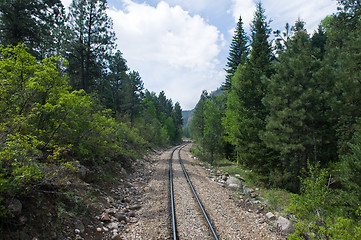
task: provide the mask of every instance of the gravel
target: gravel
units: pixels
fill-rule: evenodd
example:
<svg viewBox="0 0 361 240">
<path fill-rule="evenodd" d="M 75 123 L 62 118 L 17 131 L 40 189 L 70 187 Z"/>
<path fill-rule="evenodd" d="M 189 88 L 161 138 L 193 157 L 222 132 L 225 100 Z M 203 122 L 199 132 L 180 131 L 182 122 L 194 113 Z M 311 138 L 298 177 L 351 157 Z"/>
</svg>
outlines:
<svg viewBox="0 0 361 240">
<path fill-rule="evenodd" d="M 207 171 L 200 165 L 199 161 L 193 158 L 189 152 L 192 144 L 188 144 L 181 152 L 181 156 L 186 169 L 196 191 L 213 224 L 220 239 L 286 239 L 272 230 L 272 226 L 268 225 L 264 215 L 241 205 L 232 196 L 234 192 L 209 179 Z M 151 164 L 147 164 L 145 172 L 148 172 L 147 180 L 142 181 L 137 187 L 142 189 L 141 199 L 142 205 L 138 212 L 139 219 L 136 223 L 127 225 L 126 229 L 122 231 L 121 235 L 122 239 L 142 239 L 146 240 L 157 239 L 170 239 L 171 232 L 169 184 L 169 157 L 174 148 L 152 156 Z M 213 239 L 203 218 L 182 171 L 178 159 L 178 151 L 175 151 L 173 159 L 173 167 L 176 213 L 179 235 L 180 239 Z"/>
</svg>

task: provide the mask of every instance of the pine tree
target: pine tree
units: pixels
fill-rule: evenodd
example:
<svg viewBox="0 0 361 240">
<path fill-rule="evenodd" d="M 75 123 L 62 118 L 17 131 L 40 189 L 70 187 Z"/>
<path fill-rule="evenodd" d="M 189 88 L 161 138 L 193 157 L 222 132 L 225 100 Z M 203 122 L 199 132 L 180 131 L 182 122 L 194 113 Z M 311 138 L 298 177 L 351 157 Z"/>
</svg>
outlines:
<svg viewBox="0 0 361 240">
<path fill-rule="evenodd" d="M 269 151 L 259 137 L 259 132 L 263 130 L 265 126 L 265 120 L 267 111 L 262 101 L 266 91 L 265 83 L 261 80 L 265 77 L 269 77 L 273 73 L 272 62 L 272 54 L 270 44 L 268 41 L 269 35 L 271 31 L 264 15 L 264 10 L 259 2 L 251 27 L 252 33 L 251 37 L 252 41 L 250 54 L 249 58 L 244 66 L 238 68 L 232 80 L 232 89 L 228 96 L 227 103 L 226 115 L 223 122 L 225 128 L 226 138 L 229 143 L 237 147 L 241 160 L 249 166 L 261 171 L 267 171 L 266 157 L 270 154 Z"/>
<path fill-rule="evenodd" d="M 177 132 L 176 133 L 175 139 L 176 141 L 180 141 L 182 136 L 182 130 L 183 122 L 182 109 L 179 102 L 176 102 L 174 106 L 173 117 L 174 122 L 176 127 Z"/>
<path fill-rule="evenodd" d="M 228 61 L 226 67 L 227 67 L 226 72 L 226 78 L 225 82 L 222 87 L 225 90 L 230 91 L 232 82 L 231 80 L 239 65 L 241 64 L 245 64 L 248 53 L 248 49 L 247 45 L 248 39 L 245 32 L 243 28 L 243 22 L 241 17 L 240 17 L 231 43 L 229 55 L 227 59 Z"/>
<path fill-rule="evenodd" d="M 141 104 L 143 97 L 143 92 L 144 86 L 139 73 L 135 71 L 132 71 L 122 80 L 121 85 L 121 89 L 120 93 L 121 99 L 121 107 L 120 105 L 121 112 L 127 116 L 132 124 L 133 124 L 135 118 L 138 113 L 140 112 L 141 108 Z"/>
<path fill-rule="evenodd" d="M 328 103 L 328 89 L 324 89 L 322 83 L 323 79 L 318 75 L 321 65 L 320 59 L 314 57 L 320 52 L 320 48 L 314 48 L 311 38 L 306 32 L 304 28 L 294 28 L 297 32 L 287 43 L 288 48 L 284 53 L 280 55 L 280 62 L 276 67 L 276 74 L 271 77 L 268 82 L 268 91 L 263 100 L 269 111 L 266 121 L 266 129 L 262 134 L 262 138 L 267 146 L 279 152 L 281 165 L 277 177 L 272 179 L 273 183 L 277 185 L 282 186 L 294 191 L 298 191 L 300 170 L 306 168 L 307 160 L 309 160 L 315 165 L 319 162 L 325 164 L 335 157 L 335 152 L 328 148 L 335 146 L 327 143 L 333 138 L 329 138 L 330 124 L 327 114 L 330 110 Z"/>
<path fill-rule="evenodd" d="M 4 45 L 11 45 L 15 46 L 22 43 L 26 44 L 32 54 L 41 59 L 50 55 L 53 54 L 52 49 L 56 48 L 55 44 L 58 38 L 56 31 L 64 24 L 65 18 L 64 8 L 60 0 L 35 0 L 31 1 L 19 0 L 4 0 L 0 2 L 0 43 Z"/>
<path fill-rule="evenodd" d="M 200 99 L 197 104 L 193 113 L 192 119 L 190 125 L 190 127 L 192 138 L 196 139 L 194 140 L 199 140 L 203 138 L 204 134 L 204 108 L 206 99 L 210 98 L 209 97 L 208 94 L 206 90 L 203 90 Z"/>
<path fill-rule="evenodd" d="M 107 15 L 106 11 L 108 7 L 106 0 L 73 0 L 73 1 L 70 7 L 69 22 L 73 35 L 68 47 L 69 54 L 68 58 L 69 62 L 69 69 L 72 86 L 76 89 L 83 89 L 87 92 L 95 91 L 97 83 L 101 76 L 101 72 L 103 67 L 103 62 L 115 47 L 115 35 L 112 30 L 112 21 Z"/>
<path fill-rule="evenodd" d="M 128 78 L 127 73 L 129 69 L 126 63 L 127 62 L 123 57 L 122 52 L 118 50 L 114 55 L 110 56 L 108 68 L 106 75 L 101 83 L 101 87 L 99 92 L 100 98 L 107 108 L 112 109 L 114 114 L 119 114 L 121 111 L 121 86 L 124 79 Z"/>
</svg>

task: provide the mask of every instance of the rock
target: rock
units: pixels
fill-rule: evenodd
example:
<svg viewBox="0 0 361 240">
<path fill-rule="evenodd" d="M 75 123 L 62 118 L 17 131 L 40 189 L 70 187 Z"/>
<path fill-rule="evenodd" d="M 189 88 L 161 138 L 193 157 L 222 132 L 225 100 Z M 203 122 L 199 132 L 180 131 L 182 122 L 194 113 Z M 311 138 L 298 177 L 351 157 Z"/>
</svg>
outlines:
<svg viewBox="0 0 361 240">
<path fill-rule="evenodd" d="M 117 222 L 111 222 L 113 223 L 109 223 L 106 227 L 111 230 L 116 229 L 119 227 L 119 223 Z"/>
<path fill-rule="evenodd" d="M 17 216 L 21 214 L 22 210 L 22 206 L 21 202 L 17 199 L 11 199 L 7 207 L 9 211 L 13 214 Z"/>
<path fill-rule="evenodd" d="M 291 221 L 285 218 L 280 216 L 277 221 L 276 223 L 277 225 L 284 233 L 289 234 L 294 233 L 295 231 L 295 229 L 292 224 Z"/>
<path fill-rule="evenodd" d="M 26 223 L 28 220 L 29 219 L 25 216 L 20 216 L 19 219 L 20 224 L 22 224 L 22 225 L 26 224 Z"/>
<path fill-rule="evenodd" d="M 116 215 L 116 217 L 121 223 L 121 221 L 125 221 L 126 223 L 127 220 L 125 215 L 119 213 L 119 214 Z"/>
<path fill-rule="evenodd" d="M 103 229 L 99 227 L 95 230 L 97 230 L 97 232 L 101 232 L 102 230 Z"/>
<path fill-rule="evenodd" d="M 103 229 L 106 233 L 107 232 L 110 230 L 106 227 L 103 227 Z"/>
<path fill-rule="evenodd" d="M 252 198 L 255 198 L 259 195 L 257 193 L 253 192 L 251 192 L 250 195 Z"/>
<path fill-rule="evenodd" d="M 137 223 L 138 221 L 138 219 L 136 218 L 134 218 L 130 220 L 130 223 Z"/>
<path fill-rule="evenodd" d="M 127 216 L 130 217 L 135 217 L 135 212 L 133 211 L 131 211 L 127 213 Z"/>
<path fill-rule="evenodd" d="M 268 212 L 266 215 L 267 219 L 272 221 L 276 220 L 276 216 L 271 212 Z"/>
<path fill-rule="evenodd" d="M 252 194 L 250 193 L 254 192 L 254 189 L 245 187 L 244 185 L 243 188 L 243 192 L 247 194 Z"/>
<path fill-rule="evenodd" d="M 234 190 L 237 190 L 239 187 L 239 185 L 235 184 L 229 184 L 228 187 Z"/>
<path fill-rule="evenodd" d="M 127 171 L 123 168 L 121 168 L 121 172 L 123 176 L 127 176 Z"/>
<path fill-rule="evenodd" d="M 103 221 L 110 221 L 111 220 L 109 214 L 105 212 L 103 213 L 102 214 L 100 220 Z"/>
<path fill-rule="evenodd" d="M 139 210 L 141 207 L 141 205 L 137 204 L 134 205 L 129 207 L 130 210 Z"/>
<path fill-rule="evenodd" d="M 79 233 L 84 233 L 85 229 L 85 227 L 83 223 L 81 222 L 83 221 L 78 220 L 76 221 L 75 221 L 74 225 L 76 229 L 77 229 L 81 232 Z"/>
<path fill-rule="evenodd" d="M 222 179 L 223 181 L 227 181 L 228 176 L 224 174 L 223 176 L 222 174 Z"/>
<path fill-rule="evenodd" d="M 82 165 L 80 165 L 77 170 L 79 175 L 80 179 L 86 182 L 86 183 L 90 183 L 93 182 L 96 176 L 96 172 L 94 171 L 90 171 L 89 169 Z"/>
<path fill-rule="evenodd" d="M 123 240 L 123 238 L 118 234 L 117 234 L 113 236 L 112 239 L 113 240 Z"/>
<path fill-rule="evenodd" d="M 230 188 L 232 185 L 232 188 L 241 188 L 242 186 L 242 184 L 240 180 L 232 176 L 228 177 L 228 178 L 226 182 L 226 183 Z M 235 187 L 236 186 L 238 187 Z"/>
<path fill-rule="evenodd" d="M 79 235 L 76 235 L 75 240 L 84 240 L 84 238 Z"/>
<path fill-rule="evenodd" d="M 31 237 L 26 233 L 22 231 L 20 231 L 19 234 L 19 240 L 31 240 Z"/>
</svg>

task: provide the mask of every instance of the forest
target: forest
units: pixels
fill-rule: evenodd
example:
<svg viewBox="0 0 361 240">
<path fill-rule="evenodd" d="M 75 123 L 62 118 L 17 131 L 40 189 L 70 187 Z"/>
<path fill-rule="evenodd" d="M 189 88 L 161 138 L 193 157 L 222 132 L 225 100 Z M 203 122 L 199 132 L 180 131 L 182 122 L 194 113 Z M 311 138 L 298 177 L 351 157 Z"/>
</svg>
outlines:
<svg viewBox="0 0 361 240">
<path fill-rule="evenodd" d="M 203 90 L 189 126 L 185 131 L 196 141 L 195 151 L 201 159 L 214 163 L 221 159 L 229 159 L 256 173 L 265 187 L 284 189 L 293 193 L 287 212 L 296 218 L 296 232 L 288 239 L 361 239 L 361 1 L 338 0 L 339 11 L 323 19 L 316 32 L 307 32 L 306 23 L 300 19 L 292 26 L 287 23 L 284 30 L 272 30 L 261 3 L 257 5 L 249 36 L 245 33 L 241 15 L 237 24 L 227 60 L 225 81 L 219 94 L 209 94 Z M 66 173 L 74 171 L 82 166 L 95 170 L 107 163 L 126 165 L 151 149 L 177 144 L 182 138 L 182 109 L 178 102 L 174 104 L 163 91 L 158 94 L 146 90 L 139 72 L 129 69 L 121 51 L 117 49 L 112 23 L 106 12 L 108 7 L 106 0 L 73 0 L 68 12 L 59 0 L 5 0 L 0 2 L 0 221 L 12 217 L 6 206 L 7 199 L 13 199 L 43 188 L 53 187 L 66 181 Z"/>
<path fill-rule="evenodd" d="M 127 62 L 120 51 L 116 49 L 115 41 L 116 37 L 112 29 L 112 21 L 107 15 L 106 11 L 108 7 L 106 0 L 74 0 L 67 14 L 60 0 L 48 0 L 20 1 L 0 1 L 0 219 L 11 218 L 11 214 L 5 207 L 6 201 L 48 186 L 53 187 L 66 182 L 66 172 L 74 171 L 83 165 L 92 171 L 107 163 L 118 163 L 125 166 L 134 159 L 141 157 L 150 149 L 169 146 L 181 141 L 182 111 L 180 104 L 168 99 L 163 91 L 158 94 L 145 90 L 139 72 L 128 69 Z"/>
<path fill-rule="evenodd" d="M 338 12 L 324 18 L 315 32 L 309 34 L 306 29 L 306 23 L 300 19 L 291 27 L 288 23 L 283 31 L 272 31 L 261 2 L 258 4 L 251 26 L 250 37 L 245 33 L 241 15 L 236 27 L 227 60 L 225 81 L 221 87 L 223 94 L 209 94 L 204 90 L 194 111 L 188 132 L 197 143 L 197 147 L 194 151 L 203 159 L 213 163 L 224 158 L 239 162 L 244 167 L 258 174 L 264 187 L 284 189 L 293 192 L 288 212 L 296 218 L 296 232 L 288 239 L 360 239 L 361 235 L 361 104 L 361 1 L 338 0 Z"/>
</svg>

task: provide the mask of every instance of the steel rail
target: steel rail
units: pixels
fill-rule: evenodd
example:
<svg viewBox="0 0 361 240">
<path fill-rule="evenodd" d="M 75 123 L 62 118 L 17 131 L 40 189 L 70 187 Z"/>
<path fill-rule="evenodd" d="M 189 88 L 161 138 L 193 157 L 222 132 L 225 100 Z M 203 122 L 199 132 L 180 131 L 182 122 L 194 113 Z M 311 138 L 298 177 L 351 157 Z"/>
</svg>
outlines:
<svg viewBox="0 0 361 240">
<path fill-rule="evenodd" d="M 218 240 L 218 237 L 215 230 L 212 225 L 210 220 L 199 198 L 194 188 L 186 170 L 182 161 L 180 153 L 181 151 L 185 146 L 183 146 L 179 149 L 178 153 L 179 161 L 182 168 L 185 176 L 194 195 L 198 203 L 199 207 L 200 207 L 205 218 L 212 233 L 215 239 Z M 176 149 L 175 149 L 172 154 L 173 157 L 173 154 Z"/>
<path fill-rule="evenodd" d="M 180 148 L 181 147 L 176 147 L 172 152 L 170 157 L 169 164 L 169 172 L 170 190 L 171 209 L 172 233 L 172 235 L 174 240 L 176 240 L 178 239 L 177 232 L 176 220 L 175 209 L 174 195 L 173 188 L 173 178 L 172 167 L 172 163 L 173 155 L 176 150 Z"/>
</svg>

